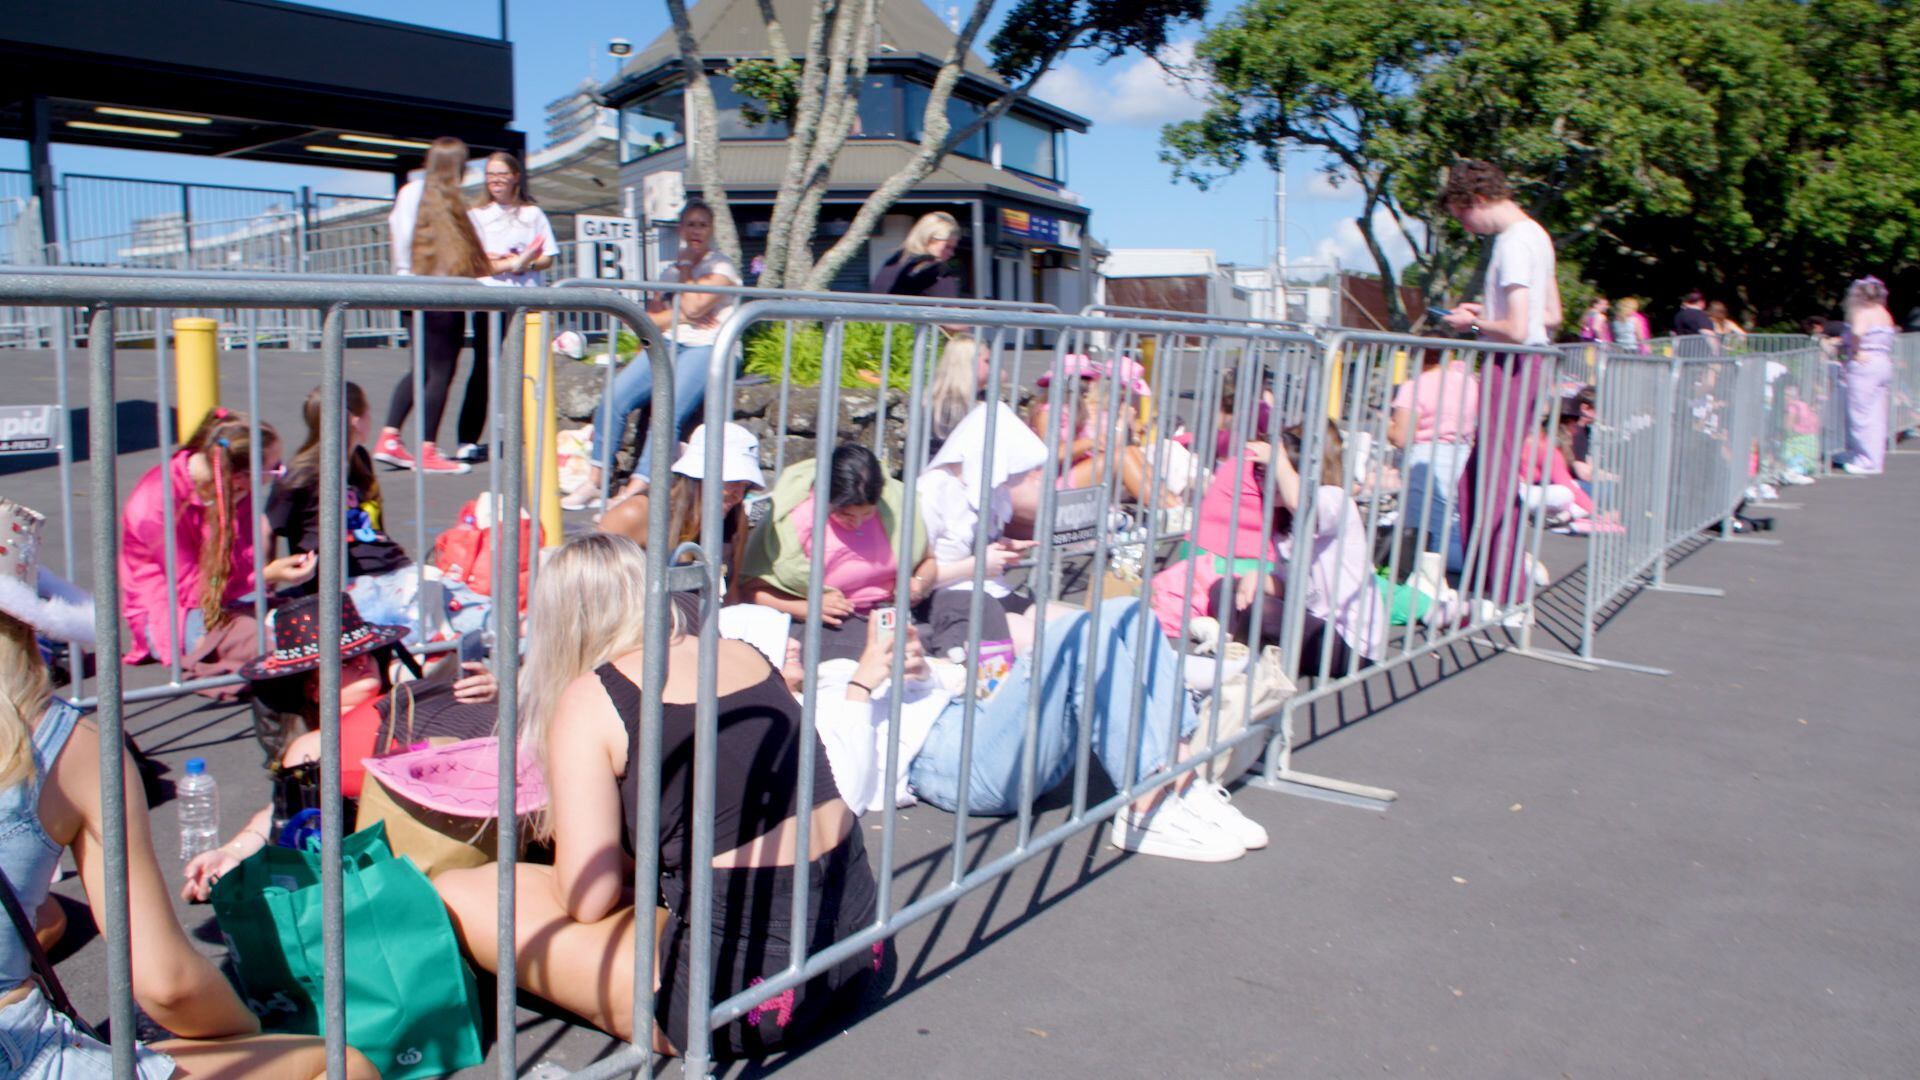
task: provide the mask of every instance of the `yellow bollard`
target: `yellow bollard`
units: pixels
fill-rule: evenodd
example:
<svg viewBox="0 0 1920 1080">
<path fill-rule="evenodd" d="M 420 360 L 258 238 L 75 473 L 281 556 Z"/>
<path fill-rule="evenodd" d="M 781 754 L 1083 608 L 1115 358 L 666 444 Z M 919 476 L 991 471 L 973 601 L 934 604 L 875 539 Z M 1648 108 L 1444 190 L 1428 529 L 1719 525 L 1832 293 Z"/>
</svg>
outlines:
<svg viewBox="0 0 1920 1080">
<path fill-rule="evenodd" d="M 177 435 L 183 441 L 196 430 L 206 415 L 219 407 L 219 372 L 216 342 L 217 320 L 203 317 L 181 317 L 173 320 L 175 360 Z"/>
<path fill-rule="evenodd" d="M 525 373 L 523 379 L 523 405 L 527 498 L 531 502 L 534 496 L 537 469 L 539 503 L 536 517 L 541 532 L 540 547 L 557 547 L 564 538 L 557 455 L 557 409 L 552 387 L 552 357 L 544 347 L 543 320 L 541 313 L 528 313 L 525 322 Z M 542 411 L 536 391 L 543 377 L 549 390 Z"/>
<path fill-rule="evenodd" d="M 1405 348 L 1396 348 L 1393 353 L 1392 373 L 1389 388 L 1396 388 L 1407 379 L 1409 354 Z"/>
<path fill-rule="evenodd" d="M 1342 418 L 1342 393 L 1344 380 L 1345 358 L 1341 357 L 1338 351 L 1334 350 L 1331 354 L 1331 378 L 1329 390 L 1328 420 L 1336 422 Z"/>
</svg>

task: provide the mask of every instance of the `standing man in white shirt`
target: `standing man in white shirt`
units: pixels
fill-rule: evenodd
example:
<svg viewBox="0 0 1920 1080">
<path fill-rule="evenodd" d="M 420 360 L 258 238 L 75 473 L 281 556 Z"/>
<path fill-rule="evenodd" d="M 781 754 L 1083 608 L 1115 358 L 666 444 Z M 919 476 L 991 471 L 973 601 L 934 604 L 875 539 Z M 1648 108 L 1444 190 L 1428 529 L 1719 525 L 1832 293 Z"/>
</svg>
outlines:
<svg viewBox="0 0 1920 1080">
<path fill-rule="evenodd" d="M 1563 319 L 1554 248 L 1549 234 L 1514 201 L 1506 176 L 1495 164 L 1476 160 L 1462 160 L 1453 165 L 1438 198 L 1442 208 L 1471 233 L 1494 236 L 1482 303 L 1464 302 L 1442 318 L 1449 327 L 1483 340 L 1533 346 L 1546 346 Z M 1516 585 L 1524 552 L 1524 519 L 1516 500 L 1522 446 L 1542 424 L 1550 365 L 1546 356 L 1508 352 L 1490 357 L 1482 373 L 1485 400 L 1475 444 L 1460 481 L 1461 535 L 1473 537 L 1476 518 L 1485 514 L 1485 540 L 1478 559 L 1470 552 L 1465 590 L 1484 589 L 1483 596 L 1500 607 L 1519 601 L 1524 591 Z M 1477 491 L 1481 458 L 1488 455 L 1486 491 Z"/>
</svg>

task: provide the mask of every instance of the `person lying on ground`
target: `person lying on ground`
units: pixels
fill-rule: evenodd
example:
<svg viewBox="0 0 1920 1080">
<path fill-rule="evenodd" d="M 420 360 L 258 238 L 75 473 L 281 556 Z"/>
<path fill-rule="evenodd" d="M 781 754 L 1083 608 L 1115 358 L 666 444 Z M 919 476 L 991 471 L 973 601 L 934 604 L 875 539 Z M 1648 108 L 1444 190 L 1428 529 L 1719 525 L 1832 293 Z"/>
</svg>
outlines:
<svg viewBox="0 0 1920 1080">
<path fill-rule="evenodd" d="M 904 486 L 885 475 L 876 456 L 864 446 L 843 443 L 832 451 L 820 618 L 820 660 L 858 657 L 866 642 L 869 613 L 893 603 L 897 583 Z M 742 599 L 787 613 L 794 620 L 791 631 L 797 639 L 806 631 L 815 533 L 817 459 L 789 466 L 772 491 L 770 516 L 751 534 L 742 568 Z M 910 599 L 916 603 L 924 596 L 933 565 L 925 559 L 925 534 L 915 515 L 914 534 L 904 542 L 914 574 L 909 578 Z"/>
<path fill-rule="evenodd" d="M 902 678 L 892 680 L 896 632 L 873 624 L 860 659 L 834 661 L 819 667 L 816 723 L 841 790 L 860 812 L 919 798 L 950 813 L 964 802 L 969 814 L 1012 815 L 1020 810 L 1025 733 L 1031 698 L 1039 696 L 1032 798 L 1037 799 L 1069 777 L 1082 724 L 1096 759 L 1114 785 L 1148 778 L 1174 763 L 1173 749 L 1204 730 L 1197 709 L 1177 673 L 1179 657 L 1136 598 L 1104 600 L 1097 615 L 1080 608 L 1051 620 L 1045 627 L 1043 660 L 1023 651 L 1009 668 L 977 679 L 971 757 L 963 787 L 960 764 L 968 677 L 965 667 L 927 656 L 909 628 Z M 1224 789 L 1188 774 L 1131 802 L 1115 819 L 1109 840 L 1119 849 L 1192 861 L 1227 862 L 1267 843 L 1266 831 L 1234 808 Z M 890 793 L 885 782 L 886 746 L 894 694 L 901 703 L 898 783 Z M 795 695 L 803 691 L 806 671 L 793 655 L 784 672 Z M 1180 736 L 1172 738 L 1168 727 L 1177 715 Z M 1127 726 L 1138 723 L 1130 744 Z"/>
<path fill-rule="evenodd" d="M 691 936 L 710 935 L 714 945 L 713 998 L 721 1000 L 787 969 L 797 933 L 815 953 L 871 924 L 875 910 L 875 883 L 854 813 L 839 796 L 821 744 L 802 745 L 800 708 L 772 666 L 746 643 L 719 640 L 717 765 L 713 788 L 715 856 L 703 867 L 692 860 L 693 747 L 700 664 L 692 603 L 674 595 L 663 685 L 645 690 L 663 702 L 658 833 L 661 880 L 631 895 L 640 747 L 647 561 L 644 551 L 624 537 L 591 533 L 561 546 L 542 569 L 531 605 L 519 737 L 540 759 L 552 798 L 534 830 L 554 843 L 554 866 L 517 865 L 515 926 L 518 986 L 617 1036 L 673 1055 L 688 1045 Z M 756 1009 L 714 1031 L 716 1051 L 727 1056 L 761 1055 L 826 1025 L 857 1002 L 884 956 L 876 944 L 781 996 L 779 1008 Z M 485 970 L 498 972 L 498 866 L 444 872 L 435 880 L 468 953 Z M 642 933 L 653 943 L 659 983 L 651 1032 L 632 1032 L 635 940 Z M 809 831 L 811 925 L 791 930 L 782 924 L 792 904 L 796 842 L 802 829 Z M 687 884 L 694 873 L 709 877 L 714 902 L 708 926 L 691 924 Z M 816 784 L 810 806 L 799 803 L 800 755 L 812 752 Z"/>
</svg>

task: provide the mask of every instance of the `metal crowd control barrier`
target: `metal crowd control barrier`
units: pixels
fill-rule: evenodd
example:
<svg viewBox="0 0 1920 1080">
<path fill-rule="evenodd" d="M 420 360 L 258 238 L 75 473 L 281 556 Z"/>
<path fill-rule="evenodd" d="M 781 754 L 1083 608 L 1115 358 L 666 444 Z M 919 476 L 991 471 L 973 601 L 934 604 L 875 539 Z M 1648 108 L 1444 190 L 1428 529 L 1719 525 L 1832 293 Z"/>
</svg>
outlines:
<svg viewBox="0 0 1920 1080">
<path fill-rule="evenodd" d="M 452 308 L 486 310 L 511 316 L 499 381 L 510 386 L 522 382 L 525 367 L 520 330 L 529 309 L 599 311 L 621 318 L 644 341 L 657 341 L 643 309 L 615 293 L 581 290 L 493 290 L 431 281 L 326 283 L 228 278 L 216 281 L 0 272 L 0 303 L 25 307 L 89 308 L 92 582 L 97 601 L 97 720 L 100 730 L 105 852 L 106 910 L 101 913 L 107 945 L 114 1076 L 127 1080 L 134 1076 L 134 1037 L 123 745 L 125 734 L 119 606 L 119 512 L 115 376 L 118 362 L 115 325 L 122 309 L 214 306 L 237 309 L 309 307 L 322 313 L 323 347 L 319 593 L 328 597 L 344 592 L 345 314 L 353 308 L 411 311 Z M 328 1076 L 346 1075 L 340 718 L 341 655 L 323 649 L 318 669 L 320 690 L 324 1016 Z M 513 946 L 514 860 L 510 854 L 500 865 L 499 962 L 504 972 L 497 998 L 499 1066 L 504 1077 L 515 1074 L 516 986 Z M 500 698 L 499 841 L 502 852 L 516 851 L 517 695 L 509 691 Z M 503 430 L 503 521 L 518 520 L 522 504 L 523 410 L 509 406 L 492 418 Z M 521 629 L 516 618 L 497 618 L 496 668 L 502 686 L 517 686 Z M 665 575 L 650 579 L 646 603 L 648 656 L 663 656 L 666 622 Z M 518 610 L 518 574 L 497 574 L 496 612 Z M 340 640 L 341 607 L 322 604 L 317 628 L 320 641 Z M 502 529 L 501 560 L 510 567 L 519 561 L 519 530 Z M 662 351 L 655 350 L 655 384 L 671 392 L 673 374 Z M 661 706 L 656 695 L 643 706 L 643 724 L 657 732 Z M 651 511 L 653 535 L 665 535 L 667 506 L 663 500 Z M 656 438 L 672 438 L 665 413 L 655 419 Z M 667 483 L 667 461 L 657 461 L 655 483 Z"/>
<path fill-rule="evenodd" d="M 785 319 L 821 322 L 826 342 L 819 392 L 821 454 L 834 444 L 835 405 L 848 323 L 890 323 L 913 336 L 912 401 L 923 400 L 942 333 L 969 334 L 988 352 L 984 396 L 974 415 L 983 427 L 978 484 L 994 490 L 994 455 L 1019 419 L 1001 409 L 1005 376 L 1016 385 L 1050 373 L 1036 556 L 1027 579 L 1034 605 L 1032 653 L 1009 677 L 1013 687 L 1029 671 L 1017 709 L 991 709 L 979 700 L 982 614 L 989 600 L 986 557 L 1000 525 L 985 494 L 967 539 L 971 560 L 935 561 L 932 574 L 953 573 L 968 606 L 966 642 L 959 652 L 965 685 L 942 719 L 961 726 L 950 877 L 935 893 L 900 903 L 894 897 L 896 815 L 892 795 L 905 767 L 898 739 L 901 703 L 891 698 L 884 769 L 877 911 L 873 922 L 827 949 L 811 952 L 802 933 L 787 970 L 717 1003 L 711 1001 L 715 961 L 708 933 L 693 932 L 686 1073 L 704 1077 L 711 1064 L 711 1030 L 853 957 L 1079 833 L 1098 827 L 1131 802 L 1146 798 L 1233 746 L 1265 734 L 1248 697 L 1245 730 L 1217 739 L 1221 717 L 1193 731 L 1185 760 L 1175 750 L 1152 758 L 1147 739 L 1175 747 L 1192 709 L 1183 688 L 1166 695 L 1169 716 L 1149 716 L 1147 695 L 1138 695 L 1124 717 L 1096 706 L 1077 718 L 1071 763 L 1072 803 L 1065 822 L 1036 834 L 1033 802 L 1042 793 L 1040 769 L 1067 782 L 1056 762 L 1038 762 L 1038 725 L 1068 722 L 1041 700 L 1046 665 L 1074 659 L 1090 700 L 1109 648 L 1116 664 L 1132 664 L 1132 685 L 1145 686 L 1170 662 L 1176 689 L 1190 650 L 1172 651 L 1145 612 L 1146 581 L 1134 601 L 1103 602 L 1106 574 L 1122 544 L 1153 551 L 1162 538 L 1159 515 L 1148 513 L 1143 531 L 1116 537 L 1107 513 L 1127 481 L 1128 379 L 1100 380 L 1119 389 L 1101 401 L 1069 374 L 1068 357 L 1085 354 L 1090 333 L 1117 335 L 1121 345 L 1102 362 L 1113 363 L 1169 335 L 1199 335 L 1212 341 L 1192 370 L 1160 365 L 1148 393 L 1165 402 L 1186 386 L 1215 406 L 1227 356 L 1236 356 L 1242 402 L 1257 401 L 1262 385 L 1274 394 L 1279 419 L 1304 418 L 1309 433 L 1325 410 L 1319 347 L 1310 337 L 1255 328 L 941 307 L 768 300 L 746 304 L 722 326 L 714 349 L 723 356 L 756 324 Z M 702 617 L 690 865 L 705 867 L 715 852 L 714 828 L 718 605 L 722 585 L 723 507 L 720 485 L 703 485 L 702 562 L 708 596 Z M 1017 839 L 1012 850 L 968 868 L 967 835 L 979 726 L 1018 723 L 1022 732 L 1017 778 Z M 824 544 L 813 545 L 803 640 L 803 742 L 812 742 L 825 701 L 820 689 Z M 927 409 L 913 409 L 904 465 L 902 517 L 912 521 L 928 491 L 922 480 L 949 466 L 927 460 Z M 1056 563 L 1085 558 L 1090 592 L 1085 624 L 1054 620 Z M 1113 434 L 1094 451 L 1094 477 L 1071 471 L 1063 414 Z M 731 416 L 732 365 L 713 365 L 710 370 L 705 420 L 711 433 Z M 797 830 L 792 926 L 808 926 L 809 830 Z M 894 539 L 897 570 L 892 607 L 898 626 L 908 626 L 912 579 L 905 534 Z M 1102 761 L 1117 793 L 1090 804 L 1088 782 L 1096 724 L 1104 728 Z M 711 875 L 695 874 L 687 919 L 696 928 L 708 925 L 715 908 Z M 825 534 L 830 493 L 828 469 L 818 471 L 812 503 L 814 535 Z M 1165 470 L 1151 469 L 1134 495 L 1150 508 L 1165 505 Z M 635 970 L 636 1017 L 652 1015 L 651 973 L 645 956 Z M 647 1067 L 646 1054 L 637 1048 L 594 1069 L 595 1076 Z M 811 807 L 817 780 L 803 755 L 795 806 Z M 657 855 L 643 795 L 639 859 L 651 868 Z M 895 636 L 891 676 L 899 686 L 908 660 L 905 634 Z M 1201 443 L 1212 445 L 1218 409 L 1194 417 Z M 1150 448 L 1172 439 L 1173 409 L 1159 415 Z M 721 442 L 707 439 L 705 474 L 720 475 Z M 1050 641 L 1085 625 L 1085 653 Z M 1052 350 L 1028 350 L 1029 331 L 1058 335 Z M 1128 619 L 1140 636 L 1132 652 L 1117 643 Z M 1310 433 L 1302 454 L 1318 457 L 1317 439 Z M 1253 409 L 1237 410 L 1243 439 Z M 647 769 L 660 748 L 648 744 L 641 768 Z M 1117 745 L 1109 737 L 1114 723 L 1127 725 Z M 1204 485 L 1195 483 L 1186 498 L 1196 504 Z"/>
<path fill-rule="evenodd" d="M 1896 451 L 1902 437 L 1920 437 L 1920 333 L 1908 332 L 1897 336 L 1893 354 L 1893 374 L 1890 391 L 1889 451 Z"/>
<path fill-rule="evenodd" d="M 1282 633 L 1289 670 L 1312 681 L 1288 702 L 1266 755 L 1266 774 L 1256 783 L 1274 790 L 1376 809 L 1396 798 L 1392 791 L 1299 772 L 1291 766 L 1296 714 L 1346 689 L 1468 639 L 1558 663 L 1570 661 L 1531 650 L 1534 576 L 1546 511 L 1529 509 L 1545 498 L 1551 420 L 1557 415 L 1559 351 L 1553 348 L 1433 339 L 1391 334 L 1339 332 L 1327 338 L 1325 382 L 1334 392 L 1327 461 L 1303 453 L 1286 559 Z M 1422 397 L 1438 419 L 1430 441 L 1422 441 L 1413 416 Z M 1402 445 L 1405 477 L 1395 477 L 1392 448 Z M 1511 628 L 1518 645 L 1489 636 Z M 1402 414 L 1395 384 L 1411 397 Z"/>
<path fill-rule="evenodd" d="M 909 301 L 920 306 L 972 310 L 1057 313 L 1058 309 L 1049 304 L 964 298 L 919 298 L 885 294 L 812 292 L 741 286 L 724 286 L 674 282 L 634 281 L 609 282 L 596 279 L 573 278 L 557 282 L 556 288 L 616 288 L 625 294 L 647 302 L 677 367 L 682 349 L 696 346 L 683 342 L 683 329 L 693 326 L 683 315 L 683 307 L 692 297 L 713 296 L 727 298 L 723 308 L 754 300 L 790 300 L 896 306 Z M 602 449 L 594 465 L 600 477 L 599 499 L 603 504 L 610 498 L 615 454 L 624 437 L 625 417 L 615 417 L 615 391 L 619 352 L 612 335 L 583 316 L 564 328 L 581 333 L 588 342 L 598 338 L 606 342 L 606 369 L 595 426 Z M 777 474 L 784 468 L 788 443 L 795 336 L 801 320 L 787 320 L 782 327 L 781 369 L 775 381 L 779 388 L 777 418 L 771 429 L 775 442 L 773 471 Z M 888 396 L 892 384 L 895 323 L 884 321 L 880 345 L 873 449 L 884 464 L 887 460 L 886 443 Z M 717 333 L 717 319 L 704 330 L 703 337 Z M 742 359 L 729 356 L 731 366 L 738 367 Z"/>
</svg>

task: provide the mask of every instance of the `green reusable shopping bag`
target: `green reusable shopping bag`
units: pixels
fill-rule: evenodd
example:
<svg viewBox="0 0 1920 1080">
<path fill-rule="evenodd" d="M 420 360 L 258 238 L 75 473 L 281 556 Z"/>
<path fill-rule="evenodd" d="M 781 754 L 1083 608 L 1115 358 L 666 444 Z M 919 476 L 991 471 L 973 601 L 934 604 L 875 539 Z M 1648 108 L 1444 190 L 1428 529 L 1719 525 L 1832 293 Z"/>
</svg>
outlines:
<svg viewBox="0 0 1920 1080">
<path fill-rule="evenodd" d="M 347 836 L 343 846 L 347 1043 L 367 1056 L 387 1080 L 444 1075 L 481 1062 L 480 1007 L 474 975 L 462 957 L 448 914 L 430 882 L 408 859 L 392 856 L 381 824 Z M 321 859 L 317 851 L 301 852 L 271 844 L 216 881 L 211 901 L 244 996 L 269 1031 L 322 1034 L 323 970 Z"/>
</svg>

